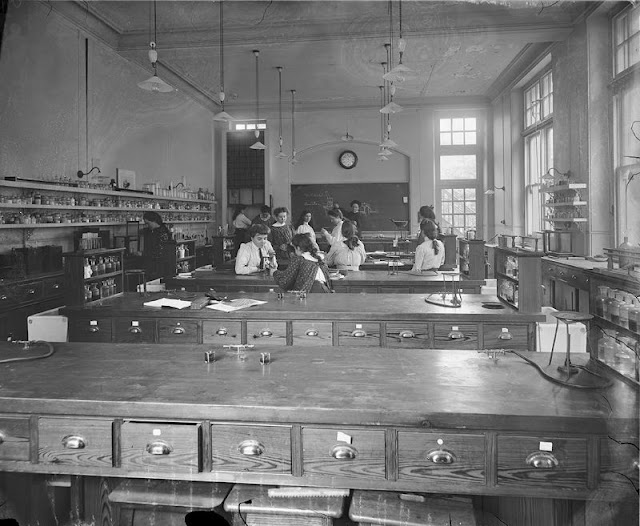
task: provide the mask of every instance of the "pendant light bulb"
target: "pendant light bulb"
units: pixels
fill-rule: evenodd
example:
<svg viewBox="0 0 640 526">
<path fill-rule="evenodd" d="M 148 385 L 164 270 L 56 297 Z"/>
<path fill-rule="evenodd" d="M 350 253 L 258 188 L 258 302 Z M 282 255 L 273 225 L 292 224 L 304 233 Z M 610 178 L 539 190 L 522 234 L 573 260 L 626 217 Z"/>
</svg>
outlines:
<svg viewBox="0 0 640 526">
<path fill-rule="evenodd" d="M 154 0 L 153 6 L 154 26 L 154 40 L 150 41 L 148 55 L 149 60 L 153 69 L 153 75 L 148 79 L 137 84 L 140 88 L 148 91 L 166 93 L 174 91 L 173 87 L 165 82 L 157 76 L 157 60 L 158 62 L 157 45 L 156 3 Z"/>
<path fill-rule="evenodd" d="M 254 132 L 256 142 L 250 146 L 251 149 L 256 150 L 265 150 L 266 148 L 264 144 L 259 140 L 260 133 L 258 129 L 259 121 L 259 54 L 259 50 L 252 50 L 255 57 L 255 64 L 256 86 L 256 128 Z"/>
<path fill-rule="evenodd" d="M 154 68 L 158 57 L 156 49 L 156 43 L 152 41 L 150 43 L 150 49 L 148 53 L 148 56 L 149 60 Z"/>
<path fill-rule="evenodd" d="M 221 0 L 219 4 L 219 59 L 220 69 L 219 73 L 220 77 L 220 86 L 218 96 L 222 110 L 214 116 L 212 120 L 217 121 L 227 122 L 235 120 L 230 114 L 225 111 L 225 104 L 226 95 L 224 91 L 224 42 L 223 31 L 224 27 L 223 22 L 223 2 Z"/>
<path fill-rule="evenodd" d="M 404 53 L 404 52 L 406 48 L 406 41 L 404 38 L 400 37 L 398 41 L 398 49 L 399 53 Z"/>
</svg>

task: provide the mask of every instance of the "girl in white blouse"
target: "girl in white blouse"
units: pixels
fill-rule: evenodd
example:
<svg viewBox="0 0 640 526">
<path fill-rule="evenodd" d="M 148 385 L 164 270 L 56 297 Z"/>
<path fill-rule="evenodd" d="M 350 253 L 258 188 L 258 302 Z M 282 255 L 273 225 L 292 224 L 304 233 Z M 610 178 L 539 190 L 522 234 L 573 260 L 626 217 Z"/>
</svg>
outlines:
<svg viewBox="0 0 640 526">
<path fill-rule="evenodd" d="M 274 250 L 271 244 L 267 239 L 270 229 L 266 225 L 256 224 L 249 228 L 250 241 L 240 245 L 236 258 L 235 265 L 235 270 L 236 274 L 250 274 L 259 272 L 268 271 L 271 275 L 277 268 L 277 263 Z"/>
<path fill-rule="evenodd" d="M 414 265 L 411 272 L 418 274 L 424 271 L 437 271 L 440 266 L 444 263 L 445 257 L 445 250 L 444 245 L 441 241 L 437 239 L 438 233 L 438 227 L 433 221 L 426 219 L 421 224 L 421 233 L 425 239 L 416 249 Z"/>
<path fill-rule="evenodd" d="M 308 234 L 314 243 L 316 242 L 316 235 L 313 227 L 312 216 L 311 212 L 308 210 L 303 210 L 298 220 L 295 224 L 295 234 Z"/>
<path fill-rule="evenodd" d="M 365 247 L 357 235 L 357 227 L 350 220 L 346 220 L 342 223 L 341 232 L 342 240 L 334 243 L 331 247 L 327 255 L 326 262 L 329 266 L 334 265 L 340 270 L 359 270 L 359 266 L 366 260 L 366 256 Z"/>
</svg>

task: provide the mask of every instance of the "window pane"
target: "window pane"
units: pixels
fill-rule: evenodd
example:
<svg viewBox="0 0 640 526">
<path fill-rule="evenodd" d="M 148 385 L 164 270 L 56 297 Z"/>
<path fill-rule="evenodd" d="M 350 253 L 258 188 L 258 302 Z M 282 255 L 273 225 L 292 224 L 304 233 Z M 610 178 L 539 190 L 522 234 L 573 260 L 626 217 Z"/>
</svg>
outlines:
<svg viewBox="0 0 640 526">
<path fill-rule="evenodd" d="M 476 130 L 476 118 L 465 118 L 464 121 L 464 126 L 466 131 L 469 131 Z"/>
<path fill-rule="evenodd" d="M 456 201 L 462 201 L 464 198 L 464 189 L 462 188 L 458 189 L 453 189 L 453 200 Z"/>
<path fill-rule="evenodd" d="M 451 189 L 443 189 L 441 192 L 441 200 L 444 201 L 451 201 L 452 199 L 452 193 Z"/>
<path fill-rule="evenodd" d="M 463 201 L 459 202 L 454 202 L 453 205 L 453 212 L 456 214 L 464 214 L 465 210 L 464 203 Z M 457 199 L 456 191 L 454 189 L 454 195 Z M 462 196 L 459 197 L 462 198 Z"/>
<path fill-rule="evenodd" d="M 475 145 L 476 143 L 476 132 L 466 132 L 464 142 L 468 145 Z"/>
<path fill-rule="evenodd" d="M 465 213 L 470 214 L 475 214 L 476 212 L 476 205 L 475 201 L 466 201 L 465 209 Z"/>
<path fill-rule="evenodd" d="M 258 124 L 258 129 L 266 129 L 266 124 L 262 123 Z"/>
<path fill-rule="evenodd" d="M 247 124 L 246 129 L 249 130 L 254 130 L 256 129 L 256 125 L 254 124 Z"/>
<path fill-rule="evenodd" d="M 462 131 L 464 128 L 464 119 L 460 118 L 456 118 L 452 119 L 452 130 L 455 131 Z"/>
<path fill-rule="evenodd" d="M 441 220 L 442 225 L 440 226 L 446 226 L 451 225 L 452 221 L 452 215 L 448 214 L 443 214 Z"/>
<path fill-rule="evenodd" d="M 453 135 L 453 144 L 456 145 L 463 145 L 464 143 L 464 133 L 460 132 L 455 132 L 451 135 Z"/>
<path fill-rule="evenodd" d="M 453 224 L 454 227 L 463 228 L 464 228 L 464 215 L 454 215 L 454 219 Z"/>
<path fill-rule="evenodd" d="M 475 200 L 476 196 L 476 189 L 474 188 L 466 188 L 465 191 L 465 199 L 468 200 Z"/>
<path fill-rule="evenodd" d="M 466 216 L 466 220 L 467 218 L 466 226 L 469 228 L 475 228 L 476 226 L 476 219 L 475 215 L 470 215 Z"/>
<path fill-rule="evenodd" d="M 476 155 L 455 155 L 453 156 L 440 156 L 440 180 L 446 180 L 476 179 Z"/>
<path fill-rule="evenodd" d="M 440 119 L 440 131 L 451 131 L 451 123 L 450 119 Z"/>
<path fill-rule="evenodd" d="M 452 212 L 452 202 L 450 201 L 445 201 L 447 202 L 442 202 L 442 214 L 451 214 Z"/>
<path fill-rule="evenodd" d="M 245 124 L 237 124 L 236 126 L 236 130 L 245 130 L 246 128 Z"/>
<path fill-rule="evenodd" d="M 451 145 L 451 134 L 449 133 L 440 133 L 440 144 L 443 145 Z"/>
</svg>

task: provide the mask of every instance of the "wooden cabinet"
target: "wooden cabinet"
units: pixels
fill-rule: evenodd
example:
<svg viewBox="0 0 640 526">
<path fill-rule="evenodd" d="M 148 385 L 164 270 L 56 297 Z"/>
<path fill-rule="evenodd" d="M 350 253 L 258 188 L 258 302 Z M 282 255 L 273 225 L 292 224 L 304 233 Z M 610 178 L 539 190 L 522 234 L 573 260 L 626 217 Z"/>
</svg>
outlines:
<svg viewBox="0 0 640 526">
<path fill-rule="evenodd" d="M 496 247 L 494 267 L 497 284 L 498 299 L 523 312 L 540 312 L 542 304 L 542 278 L 541 259 L 545 253 L 518 248 Z"/>
<path fill-rule="evenodd" d="M 458 266 L 461 274 L 468 279 L 477 280 L 483 280 L 485 277 L 485 252 L 483 240 L 471 240 L 462 238 L 458 238 Z"/>
<path fill-rule="evenodd" d="M 116 249 L 103 249 L 82 251 L 62 254 L 64 258 L 65 284 L 65 301 L 67 305 L 75 305 L 109 297 L 124 292 L 124 264 L 123 260 L 124 248 Z"/>
<path fill-rule="evenodd" d="M 216 267 L 220 267 L 234 258 L 239 247 L 236 247 L 234 236 L 212 236 L 211 242 L 213 253 L 213 265 Z"/>
<path fill-rule="evenodd" d="M 571 265 L 543 258 L 542 263 L 543 303 L 562 311 L 573 311 L 589 313 L 589 306 L 590 273 L 586 271 Z"/>
<path fill-rule="evenodd" d="M 185 240 L 175 241 L 175 248 L 173 266 L 175 274 L 192 272 L 196 267 L 196 260 L 197 256 L 196 241 L 195 239 Z"/>
</svg>

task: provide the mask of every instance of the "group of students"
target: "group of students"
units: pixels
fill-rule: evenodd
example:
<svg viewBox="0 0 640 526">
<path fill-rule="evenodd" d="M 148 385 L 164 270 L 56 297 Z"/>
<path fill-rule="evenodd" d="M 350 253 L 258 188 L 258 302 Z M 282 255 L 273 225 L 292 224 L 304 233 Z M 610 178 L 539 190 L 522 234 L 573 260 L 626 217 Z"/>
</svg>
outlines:
<svg viewBox="0 0 640 526">
<path fill-rule="evenodd" d="M 343 217 L 342 211 L 338 207 L 330 209 L 327 214 L 333 226 L 331 233 L 323 228 L 319 232 L 327 241 L 329 249 L 326 255 L 319 249 L 310 211 L 304 210 L 293 227 L 287 221 L 289 214 L 287 207 L 276 208 L 272 215 L 269 206 L 263 206 L 260 214 L 250 221 L 239 207 L 233 217 L 237 241 L 243 240 L 239 245 L 235 263 L 235 273 L 243 275 L 268 271 L 281 289 L 311 292 L 333 292 L 328 266 L 334 266 L 339 270 L 358 270 L 367 257 L 364 245 L 358 235 L 358 226 L 356 222 Z M 444 245 L 438 238 L 438 227 L 431 207 L 421 207 L 420 212 L 421 219 L 419 236 L 412 273 L 421 273 L 427 270 L 437 270 L 444 262 Z M 278 270 L 278 261 L 289 260 L 286 269 Z M 238 229 L 243 231 L 238 235 Z"/>
</svg>

